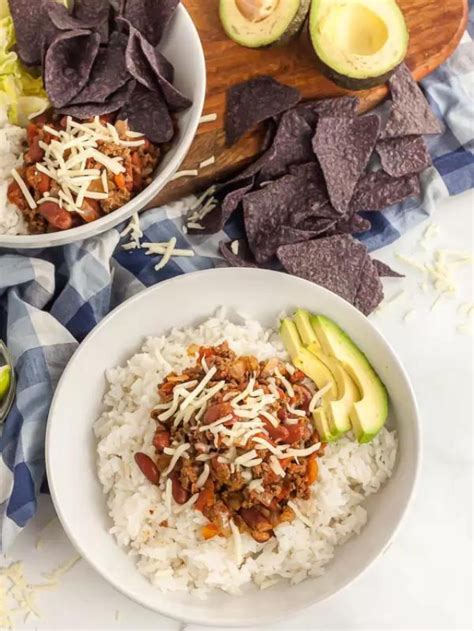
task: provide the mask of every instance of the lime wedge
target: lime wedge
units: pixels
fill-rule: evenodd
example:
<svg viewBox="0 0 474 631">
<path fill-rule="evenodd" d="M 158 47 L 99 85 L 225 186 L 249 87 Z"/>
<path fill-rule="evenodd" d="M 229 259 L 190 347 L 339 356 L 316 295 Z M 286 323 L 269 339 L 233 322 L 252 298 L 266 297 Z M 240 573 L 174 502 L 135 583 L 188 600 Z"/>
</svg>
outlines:
<svg viewBox="0 0 474 631">
<path fill-rule="evenodd" d="M 9 391 L 11 382 L 11 368 L 9 365 L 5 365 L 0 368 L 0 402 L 5 398 Z"/>
</svg>

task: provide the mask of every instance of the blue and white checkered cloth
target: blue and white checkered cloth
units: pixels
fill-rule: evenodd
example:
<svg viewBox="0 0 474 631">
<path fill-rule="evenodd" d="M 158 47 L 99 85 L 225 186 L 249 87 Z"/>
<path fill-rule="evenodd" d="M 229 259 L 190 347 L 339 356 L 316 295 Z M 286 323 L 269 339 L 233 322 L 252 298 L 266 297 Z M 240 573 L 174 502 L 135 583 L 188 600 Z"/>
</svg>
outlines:
<svg viewBox="0 0 474 631">
<path fill-rule="evenodd" d="M 182 234 L 183 214 L 187 207 L 186 202 L 149 211 L 142 215 L 141 226 L 147 242 L 164 242 L 176 236 L 178 248 L 194 248 L 196 257 L 175 259 L 159 272 L 154 271 L 156 260 L 140 251 L 126 252 L 119 246 L 120 228 L 88 241 L 56 249 L 33 252 L 0 252 L 0 337 L 6 340 L 14 359 L 18 381 L 16 402 L 1 431 L 0 446 L 0 547 L 5 551 L 18 533 L 35 514 L 38 494 L 45 475 L 44 442 L 47 414 L 56 384 L 64 367 L 80 341 L 112 308 L 142 289 L 174 276 L 219 265 L 217 245 L 220 240 L 239 237 L 241 228 L 236 222 L 217 235 L 187 238 Z M 470 24 L 459 48 L 447 63 L 422 82 L 434 110 L 447 126 L 443 136 L 428 139 L 434 166 L 423 175 L 423 197 L 391 208 L 383 213 L 370 213 L 374 228 L 360 238 L 373 250 L 392 242 L 411 227 L 431 214 L 432 209 L 444 199 L 474 187 L 474 115 L 474 7 L 471 3 Z"/>
</svg>

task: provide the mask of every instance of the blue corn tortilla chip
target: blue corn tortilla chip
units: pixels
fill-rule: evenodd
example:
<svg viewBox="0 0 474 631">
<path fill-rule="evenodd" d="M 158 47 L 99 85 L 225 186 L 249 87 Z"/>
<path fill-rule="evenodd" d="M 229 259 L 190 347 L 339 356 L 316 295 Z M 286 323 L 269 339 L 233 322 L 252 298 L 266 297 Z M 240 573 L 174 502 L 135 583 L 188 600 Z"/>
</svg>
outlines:
<svg viewBox="0 0 474 631">
<path fill-rule="evenodd" d="M 261 172 L 261 177 L 263 180 L 274 179 L 286 174 L 290 165 L 295 165 L 303 163 L 307 163 L 314 159 L 314 154 L 312 148 L 313 129 L 296 110 L 290 110 L 282 115 L 273 143 L 269 151 L 270 154 Z"/>
<path fill-rule="evenodd" d="M 326 229 L 334 220 L 335 211 L 329 208 L 323 180 L 319 168 L 316 163 L 295 167 L 295 175 L 286 175 L 253 192 L 246 194 L 243 199 L 244 221 L 250 247 L 259 263 L 265 259 L 274 248 L 273 243 L 278 242 L 278 229 L 282 226 L 305 232 L 311 232 L 315 236 Z M 273 233 L 277 235 L 268 246 L 264 245 Z M 312 219 L 319 219 L 311 224 L 318 227 L 310 230 L 308 224 Z M 287 234 L 296 235 L 300 241 L 301 233 L 291 233 L 287 229 Z M 330 218 L 329 223 L 327 219 L 328 214 Z"/>
<path fill-rule="evenodd" d="M 363 116 L 365 117 L 353 118 L 348 117 L 342 118 L 321 118 L 318 122 L 315 136 L 313 140 L 313 148 L 322 168 L 331 202 L 334 208 L 343 214 L 347 211 L 356 186 L 368 163 L 372 154 L 380 132 L 380 119 L 375 115 Z"/>
<path fill-rule="evenodd" d="M 319 118 L 328 117 L 353 117 L 357 116 L 360 103 L 358 97 L 348 96 L 339 97 L 321 100 L 311 101 L 304 102 L 298 105 L 296 109 L 300 115 L 302 115 L 309 124 L 314 128 Z"/>
<path fill-rule="evenodd" d="M 101 37 L 101 43 L 104 44 L 108 42 L 110 6 L 108 0 L 75 0 L 72 14 L 64 5 L 52 0 L 46 3 L 47 12 L 51 21 L 58 30 L 71 30 L 82 29 L 93 30 L 99 33 Z"/>
<path fill-rule="evenodd" d="M 156 46 L 160 41 L 178 6 L 180 0 L 125 0 L 122 8 L 121 13 L 148 41 L 152 46 Z"/>
<path fill-rule="evenodd" d="M 172 65 L 160 52 L 157 48 L 149 44 L 142 34 L 129 23 L 129 39 L 126 52 L 126 65 L 131 75 L 144 86 L 151 90 L 160 89 L 171 111 L 180 111 L 191 106 L 192 102 L 180 92 L 172 83 L 174 76 L 174 69 Z M 118 19 L 122 24 L 127 22 L 122 19 Z"/>
<path fill-rule="evenodd" d="M 322 170 L 317 161 L 303 164 L 290 166 L 289 172 L 296 178 L 294 185 L 296 189 L 302 189 L 300 194 L 302 202 L 299 208 L 292 213 L 292 225 L 296 225 L 301 220 L 311 217 L 323 217 L 332 219 L 336 219 L 341 216 L 330 204 L 324 177 Z"/>
<path fill-rule="evenodd" d="M 329 233 L 340 234 L 360 234 L 366 232 L 371 229 L 372 225 L 369 220 L 361 216 L 356 213 L 350 216 L 340 219 L 335 225 L 333 229 L 329 231 Z"/>
<path fill-rule="evenodd" d="M 380 170 L 365 174 L 358 183 L 351 202 L 351 211 L 355 213 L 361 211 L 379 211 L 406 199 L 420 194 L 420 185 L 418 175 L 409 175 L 399 178 L 395 178 Z"/>
<path fill-rule="evenodd" d="M 230 219 L 241 203 L 245 195 L 253 188 L 254 182 L 254 178 L 250 178 L 250 180 L 244 180 L 240 186 L 226 193 L 221 205 L 222 219 L 221 228 Z"/>
<path fill-rule="evenodd" d="M 390 115 L 381 136 L 383 138 L 389 138 L 413 135 L 438 134 L 443 132 L 443 125 L 433 113 L 421 89 L 413 78 L 407 66 L 403 63 L 392 76 L 389 81 L 389 85 L 393 100 Z"/>
<path fill-rule="evenodd" d="M 44 31 L 46 23 L 49 30 L 51 26 L 46 10 L 47 6 L 47 0 L 41 0 L 33 2 L 32 0 L 7 0 L 15 28 L 16 47 L 19 57 L 23 63 L 29 66 L 41 65 L 43 60 L 44 44 Z"/>
<path fill-rule="evenodd" d="M 128 120 L 129 125 L 132 130 L 143 133 L 150 141 L 156 144 L 161 144 L 171 141 L 174 135 L 174 125 L 166 104 L 163 97 L 160 93 L 149 90 L 141 84 L 137 83 L 129 99 L 119 112 L 118 117 L 123 120 Z"/>
<path fill-rule="evenodd" d="M 135 81 L 129 79 L 128 83 L 123 86 L 111 95 L 103 102 L 86 103 L 76 104 L 69 104 L 58 110 L 62 115 L 69 115 L 79 119 L 84 120 L 97 116 L 113 113 L 118 111 L 128 102 L 135 88 Z"/>
<path fill-rule="evenodd" d="M 272 232 L 267 234 L 251 248 L 256 260 L 260 265 L 271 261 L 276 254 L 279 247 L 308 241 L 318 236 L 316 232 L 299 229 L 286 225 L 280 225 Z"/>
<path fill-rule="evenodd" d="M 376 150 L 380 158 L 383 170 L 390 175 L 394 177 L 402 177 L 406 175 L 418 173 L 432 165 L 432 161 L 425 140 L 420 136 L 408 136 L 401 138 L 392 138 L 380 140 L 376 146 Z"/>
<path fill-rule="evenodd" d="M 226 243 L 222 241 L 219 244 L 219 251 L 226 262 L 232 267 L 247 267 L 256 268 L 257 265 L 246 241 L 242 239 Z"/>
<path fill-rule="evenodd" d="M 100 38 L 99 34 L 84 30 L 60 31 L 47 50 L 45 57 L 44 76 L 45 88 L 53 106 L 60 109 L 69 103 L 82 89 L 88 82 L 93 65 L 99 50 Z"/>
<path fill-rule="evenodd" d="M 130 76 L 127 70 L 125 62 L 125 50 L 127 43 L 127 38 L 118 32 L 113 32 L 108 47 L 100 48 L 91 71 L 89 79 L 86 85 L 72 100 L 68 105 L 73 105 L 87 103 L 104 103 L 115 92 L 130 80 Z"/>
<path fill-rule="evenodd" d="M 381 261 L 376 259 L 371 259 L 377 270 L 379 277 L 383 277 L 402 278 L 405 276 L 397 272 L 391 268 L 385 263 Z"/>
<path fill-rule="evenodd" d="M 291 274 L 313 282 L 339 295 L 353 305 L 360 285 L 362 270 L 368 255 L 366 246 L 347 235 L 337 235 L 292 245 L 283 246 L 278 249 L 277 256 L 285 270 Z"/>
<path fill-rule="evenodd" d="M 370 315 L 382 301 L 384 297 L 383 288 L 376 265 L 375 265 L 368 255 L 364 262 L 360 278 L 360 282 L 353 305 L 366 316 Z"/>
<path fill-rule="evenodd" d="M 298 103 L 300 99 L 300 94 L 298 90 L 289 86 L 280 83 L 271 77 L 267 76 L 258 76 L 248 81 L 231 87 L 227 94 L 227 109 L 225 119 L 226 145 L 231 146 L 236 142 L 246 133 L 262 122 L 286 111 Z"/>
</svg>

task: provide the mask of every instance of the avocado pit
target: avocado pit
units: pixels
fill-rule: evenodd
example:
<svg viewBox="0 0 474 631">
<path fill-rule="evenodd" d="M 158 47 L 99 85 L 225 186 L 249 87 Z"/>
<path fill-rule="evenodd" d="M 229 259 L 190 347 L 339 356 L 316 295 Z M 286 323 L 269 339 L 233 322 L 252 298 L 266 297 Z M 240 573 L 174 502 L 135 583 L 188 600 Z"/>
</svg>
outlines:
<svg viewBox="0 0 474 631">
<path fill-rule="evenodd" d="M 279 0 L 236 0 L 237 8 L 244 17 L 251 22 L 258 22 L 267 18 L 276 10 Z"/>
</svg>

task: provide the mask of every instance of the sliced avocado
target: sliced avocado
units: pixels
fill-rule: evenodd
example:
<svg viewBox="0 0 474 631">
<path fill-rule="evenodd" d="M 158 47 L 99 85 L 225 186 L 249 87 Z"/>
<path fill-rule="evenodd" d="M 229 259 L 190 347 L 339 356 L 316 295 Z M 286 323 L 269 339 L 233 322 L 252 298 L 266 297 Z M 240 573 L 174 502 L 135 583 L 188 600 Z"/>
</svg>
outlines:
<svg viewBox="0 0 474 631">
<path fill-rule="evenodd" d="M 330 371 L 335 380 L 338 392 L 339 399 L 330 401 L 327 407 L 324 411 L 325 418 L 333 435 L 338 437 L 351 429 L 351 425 L 349 414 L 353 403 L 360 398 L 358 390 L 350 376 L 336 359 L 323 353 L 322 348 L 311 322 L 312 315 L 308 311 L 301 309 L 297 309 L 294 315 L 294 321 L 301 339 L 306 349 L 316 356 Z"/>
<path fill-rule="evenodd" d="M 311 323 L 311 315 L 308 311 L 301 309 L 296 309 L 294 316 L 294 320 L 300 337 L 304 346 L 310 351 L 317 350 L 321 351 L 322 349 Z"/>
<path fill-rule="evenodd" d="M 11 381 L 11 369 L 9 365 L 0 366 L 0 404 L 7 395 L 10 389 Z"/>
<path fill-rule="evenodd" d="M 220 0 L 219 9 L 221 23 L 228 37 L 240 45 L 252 48 L 257 48 L 284 44 L 292 37 L 297 34 L 304 22 L 310 6 L 310 0 Z"/>
<path fill-rule="evenodd" d="M 387 421 L 388 409 L 388 396 L 384 385 L 379 378 L 365 356 L 340 327 L 335 322 L 324 316 L 318 315 L 311 318 L 314 329 L 325 354 L 333 357 L 339 361 L 357 385 L 361 398 L 352 405 L 350 412 L 350 420 L 357 440 L 362 443 L 371 441 Z"/>
<path fill-rule="evenodd" d="M 317 431 L 320 437 L 321 441 L 326 443 L 333 442 L 340 438 L 343 432 L 334 431 L 331 427 L 328 417 L 327 412 L 327 408 L 323 407 L 319 407 L 312 413 L 313 419 L 313 424 Z"/>
<path fill-rule="evenodd" d="M 403 14 L 395 0 L 313 0 L 310 13 L 309 28 L 311 41 L 323 73 L 340 86 L 353 90 L 365 89 L 385 83 L 407 54 L 409 39 L 409 34 Z"/>
<path fill-rule="evenodd" d="M 323 401 L 327 402 L 338 398 L 338 392 L 334 377 L 324 363 L 304 347 L 295 324 L 291 319 L 285 319 L 281 322 L 280 329 L 280 334 L 286 349 L 290 356 L 292 363 L 316 384 L 319 390 L 328 384 L 332 384 L 323 397 Z"/>
</svg>

